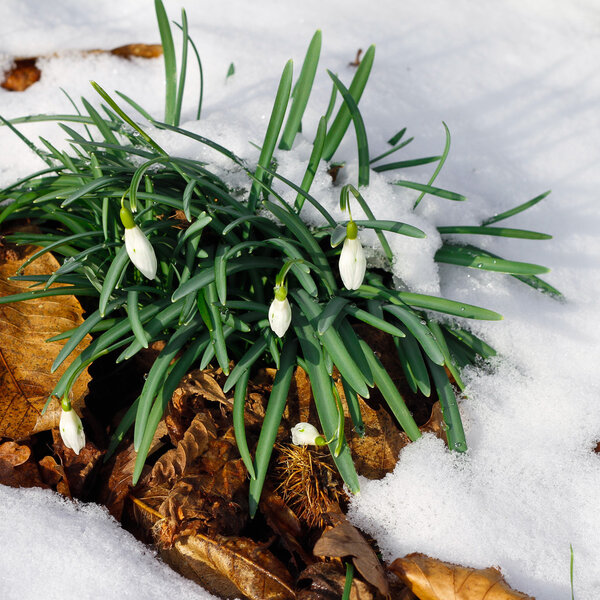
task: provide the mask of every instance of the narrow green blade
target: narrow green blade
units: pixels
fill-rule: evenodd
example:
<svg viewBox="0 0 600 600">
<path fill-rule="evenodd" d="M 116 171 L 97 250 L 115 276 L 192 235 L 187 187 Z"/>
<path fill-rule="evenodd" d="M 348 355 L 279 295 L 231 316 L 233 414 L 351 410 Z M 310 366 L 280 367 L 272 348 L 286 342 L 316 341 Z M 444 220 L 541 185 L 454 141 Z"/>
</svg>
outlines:
<svg viewBox="0 0 600 600">
<path fill-rule="evenodd" d="M 444 263 L 497 272 L 520 275 L 535 275 L 549 272 L 549 269 L 541 265 L 495 258 L 488 255 L 471 246 L 457 246 L 449 244 L 443 244 L 441 248 L 437 251 L 434 257 L 436 261 Z"/>
<path fill-rule="evenodd" d="M 355 128 L 358 152 L 358 159 L 359 167 L 358 182 L 359 186 L 368 186 L 370 174 L 368 141 L 365 126 L 356 101 L 352 94 L 337 77 L 332 71 L 327 71 L 342 96 L 344 101 L 342 108 L 346 107 L 354 124 Z M 324 143 L 327 144 L 327 137 Z M 324 153 L 327 155 L 325 147 Z"/>
<path fill-rule="evenodd" d="M 511 209 L 482 221 L 482 225 L 485 226 L 508 218 L 526 210 L 541 201 L 545 199 L 551 192 L 550 190 L 530 200 Z"/>
<path fill-rule="evenodd" d="M 327 134 L 323 152 L 323 158 L 329 162 L 341 142 L 350 124 L 351 115 L 346 102 L 340 108 Z M 355 74 L 348 91 L 349 91 L 356 105 L 359 102 L 369 77 L 375 54 L 375 46 L 371 45 L 368 49 L 363 58 Z"/>
<path fill-rule="evenodd" d="M 280 141 L 279 148 L 283 150 L 290 150 L 300 126 L 301 122 L 311 91 L 319 60 L 321 45 L 321 32 L 319 29 L 314 35 L 309 45 L 304 61 L 295 89 L 295 94 L 287 121 Z"/>
</svg>

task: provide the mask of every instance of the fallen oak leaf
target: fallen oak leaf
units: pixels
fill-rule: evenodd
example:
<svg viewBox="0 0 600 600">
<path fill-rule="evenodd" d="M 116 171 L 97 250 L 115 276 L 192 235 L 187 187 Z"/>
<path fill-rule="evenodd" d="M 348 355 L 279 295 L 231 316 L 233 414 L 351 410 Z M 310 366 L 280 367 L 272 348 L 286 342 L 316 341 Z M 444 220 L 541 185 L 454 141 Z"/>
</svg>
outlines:
<svg viewBox="0 0 600 600">
<path fill-rule="evenodd" d="M 389 567 L 411 590 L 420 600 L 535 600 L 534 598 L 512 589 L 505 581 L 500 571 L 496 568 L 478 569 L 470 568 L 444 562 L 419 553 L 414 553 L 401 558 L 396 559 Z"/>
<path fill-rule="evenodd" d="M 341 557 L 351 556 L 355 567 L 366 580 L 377 588 L 381 594 L 387 597 L 390 593 L 389 584 L 383 567 L 373 550 L 359 531 L 340 514 L 336 514 L 334 519 L 338 522 L 333 528 L 325 531 L 313 548 L 313 554 L 318 556 L 335 557 Z"/>
<path fill-rule="evenodd" d="M 241 593 L 251 600 L 295 600 L 292 578 L 285 566 L 270 552 L 261 545 L 248 538 L 223 536 L 219 535 L 208 536 L 198 533 L 197 534 L 179 537 L 169 548 L 162 547 L 160 551 L 161 558 L 175 570 L 199 583 L 212 593 L 218 593 L 224 597 L 234 597 Z M 149 521 L 154 524 L 151 530 L 157 543 L 161 546 L 160 526 L 165 520 L 160 513 L 139 499 L 132 496 L 134 504 L 138 510 L 146 514 Z"/>
<path fill-rule="evenodd" d="M 18 441 L 38 432 L 58 426 L 61 412 L 59 402 L 54 398 L 43 416 L 41 412 L 48 398 L 62 374 L 79 353 L 89 345 L 92 336 L 87 335 L 55 373 L 51 372 L 52 364 L 66 341 L 46 342 L 48 338 L 83 323 L 81 306 L 74 296 L 67 295 L 33 299 L 16 303 L 0 304 L 0 437 L 7 437 Z M 30 291 L 30 282 L 8 280 L 17 272 L 23 261 L 36 251 L 29 247 L 17 258 L 10 256 L 0 267 L 0 297 Z M 60 265 L 49 252 L 32 262 L 24 271 L 26 275 L 40 275 L 54 272 Z M 72 407 L 79 412 L 82 406 L 90 377 L 86 369 L 76 381 L 72 389 Z"/>
<path fill-rule="evenodd" d="M 208 537 L 201 534 L 180 538 L 175 543 L 173 549 L 169 551 L 171 558 L 176 552 L 196 574 L 198 563 L 210 567 L 216 572 L 226 576 L 238 589 L 243 594 L 252 600 L 286 600 L 295 598 L 292 579 L 285 566 L 270 552 L 257 543 L 247 538 L 218 536 Z"/>
</svg>

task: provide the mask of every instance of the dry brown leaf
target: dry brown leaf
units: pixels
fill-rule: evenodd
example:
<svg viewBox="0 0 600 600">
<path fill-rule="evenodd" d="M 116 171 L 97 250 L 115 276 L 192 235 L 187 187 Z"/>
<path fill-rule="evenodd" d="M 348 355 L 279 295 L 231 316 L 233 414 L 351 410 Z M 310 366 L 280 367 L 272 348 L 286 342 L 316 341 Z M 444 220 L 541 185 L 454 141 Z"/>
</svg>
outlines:
<svg viewBox="0 0 600 600">
<path fill-rule="evenodd" d="M 198 535 L 179 538 L 171 549 L 161 554 L 176 570 L 184 563 L 187 573 L 195 575 L 194 579 L 211 591 L 211 579 L 206 577 L 206 567 L 230 580 L 242 594 L 253 600 L 280 600 L 295 599 L 292 579 L 286 567 L 267 550 L 252 540 L 246 538 L 217 536 L 210 538 L 199 533 Z"/>
<path fill-rule="evenodd" d="M 197 370 L 188 374 L 182 383 L 182 386 L 188 394 L 196 394 L 208 401 L 220 403 L 230 408 L 232 407 L 232 401 L 226 397 L 221 386 L 211 374 L 206 370 L 203 371 Z"/>
<path fill-rule="evenodd" d="M 204 414 L 198 414 L 194 419 L 175 449 L 170 450 L 155 463 L 149 485 L 173 484 L 176 478 L 181 477 L 197 458 L 206 452 L 209 441 L 209 437 L 216 438 L 216 429 L 210 417 Z"/>
<path fill-rule="evenodd" d="M 158 44 L 142 44 L 139 43 L 135 44 L 129 44 L 112 49 L 109 53 L 128 59 L 134 57 L 150 59 L 162 56 L 163 52 L 162 45 Z"/>
<path fill-rule="evenodd" d="M 37 466 L 31 459 L 31 449 L 27 446 L 18 444 L 12 441 L 8 441 L 0 445 L 0 484 L 15 487 L 47 487 L 41 479 L 39 470 Z"/>
<path fill-rule="evenodd" d="M 42 74 L 36 63 L 39 57 L 32 57 L 30 58 L 15 58 L 10 69 L 4 73 L 4 76 L 0 86 L 9 91 L 14 91 L 21 92 L 25 90 L 40 79 Z M 104 50 L 94 50 L 84 51 L 83 54 L 102 54 L 109 53 L 127 59 L 135 57 L 149 59 L 158 57 L 162 55 L 162 46 L 158 44 L 128 44 L 108 51 Z"/>
<path fill-rule="evenodd" d="M 421 600 L 536 600 L 530 596 L 514 590 L 505 582 L 500 571 L 494 568 L 480 569 L 468 568 L 445 562 L 418 553 L 414 553 L 395 560 L 389 567 L 412 591 Z"/>
<path fill-rule="evenodd" d="M 0 305 L 0 436 L 18 440 L 23 439 L 34 433 L 58 426 L 60 415 L 60 405 L 55 398 L 43 416 L 41 412 L 58 379 L 76 356 L 90 344 L 91 336 L 86 336 L 71 355 L 55 373 L 51 373 L 51 366 L 65 341 L 46 343 L 48 338 L 83 323 L 81 306 L 74 296 L 56 296 L 29 300 L 19 303 Z M 32 248 L 18 259 L 8 260 L 0 265 L 0 297 L 29 291 L 30 282 L 7 280 L 17 272 L 20 265 L 36 250 Z M 53 273 L 60 265 L 50 253 L 46 253 L 26 268 L 25 275 Z M 73 387 L 72 405 L 77 411 L 81 408 L 90 378 L 86 370 L 77 380 Z"/>
<path fill-rule="evenodd" d="M 376 587 L 384 596 L 388 596 L 390 592 L 387 578 L 384 570 L 375 553 L 359 531 L 341 515 L 336 515 L 337 524 L 332 529 L 326 530 L 314 546 L 313 554 L 320 556 L 341 558 L 351 555 L 353 563 L 364 579 Z"/>
<path fill-rule="evenodd" d="M 339 600 L 342 596 L 345 584 L 346 574 L 341 564 L 329 563 L 317 563 L 310 566 L 302 572 L 298 578 L 296 596 L 297 600 Z M 373 600 L 374 596 L 366 583 L 354 577 L 350 594 L 350 600 Z"/>
<path fill-rule="evenodd" d="M 4 73 L 4 78 L 0 86 L 9 91 L 23 91 L 39 80 L 42 73 L 36 65 L 36 58 L 25 58 L 23 59 L 15 59 L 10 69 Z"/>
<path fill-rule="evenodd" d="M 296 554 L 307 566 L 314 562 L 314 558 L 305 551 L 300 542 L 303 535 L 303 530 L 301 522 L 295 514 L 287 505 L 281 496 L 277 494 L 267 481 L 262 493 L 259 506 L 261 512 L 265 517 L 268 524 L 274 532 L 280 536 L 283 544 L 292 555 L 293 561 Z"/>
<path fill-rule="evenodd" d="M 100 500 L 117 520 L 121 520 L 125 501 L 133 488 L 133 474 L 137 457 L 137 453 L 134 448 L 134 444 L 132 443 L 120 450 L 102 467 L 101 479 L 103 483 L 100 493 Z M 164 421 L 160 421 L 150 445 L 149 456 L 161 446 L 161 438 L 166 435 L 166 426 Z"/>
<path fill-rule="evenodd" d="M 163 546 L 171 546 L 177 537 L 199 532 L 229 535 L 238 535 L 247 522 L 248 475 L 236 445 L 232 427 L 222 433 L 215 424 L 209 410 L 197 414 L 176 448 L 167 452 L 157 462 L 148 477 L 143 478 L 135 492 L 136 499 L 144 503 L 165 521 L 161 524 L 160 541 Z M 144 529 L 148 525 L 138 518 L 134 510 L 134 520 Z"/>
<path fill-rule="evenodd" d="M 53 457 L 48 455 L 41 459 L 38 464 L 41 476 L 44 483 L 55 489 L 59 493 L 69 498 L 72 498 L 67 478 L 63 466 L 57 463 Z"/>
<path fill-rule="evenodd" d="M 53 430 L 53 434 L 55 453 L 59 456 L 68 482 L 69 489 L 73 496 L 86 500 L 85 494 L 90 492 L 89 480 L 99 464 L 101 459 L 106 451 L 100 450 L 88 439 L 85 445 L 77 455 L 72 449 L 65 446 L 61 436 L 57 430 Z"/>
</svg>

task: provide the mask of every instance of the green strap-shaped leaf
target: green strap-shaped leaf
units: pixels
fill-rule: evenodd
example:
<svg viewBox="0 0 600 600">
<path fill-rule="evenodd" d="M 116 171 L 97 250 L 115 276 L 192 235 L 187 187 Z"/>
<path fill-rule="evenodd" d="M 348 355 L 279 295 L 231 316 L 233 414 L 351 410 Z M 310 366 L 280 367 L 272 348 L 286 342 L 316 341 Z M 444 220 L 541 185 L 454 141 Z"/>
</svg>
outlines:
<svg viewBox="0 0 600 600">
<path fill-rule="evenodd" d="M 359 167 L 358 182 L 359 186 L 368 186 L 370 177 L 369 156 L 368 141 L 365 126 L 357 104 L 351 93 L 337 77 L 334 73 L 328 70 L 327 72 L 342 95 L 344 102 L 354 124 L 356 135 Z M 335 121 L 331 128 L 333 129 L 335 125 Z M 327 145 L 327 138 L 324 143 Z M 323 152 L 327 155 L 326 151 Z"/>
<path fill-rule="evenodd" d="M 540 265 L 522 262 L 506 260 L 499 258 L 494 258 L 474 247 L 470 246 L 458 246 L 445 243 L 436 253 L 434 257 L 437 262 L 451 264 L 496 272 L 520 275 L 535 275 L 549 272 L 549 269 Z"/>
<path fill-rule="evenodd" d="M 432 195 L 455 201 L 466 201 L 466 197 L 458 193 L 424 184 L 407 181 L 396 181 L 392 184 L 399 186 L 420 191 Z"/>
<path fill-rule="evenodd" d="M 83 339 L 103 318 L 99 310 L 96 310 L 78 327 L 73 330 L 73 333 L 57 355 L 51 367 L 51 372 L 54 373 Z M 115 309 L 122 305 L 124 300 L 120 298 L 109 303 L 106 308 L 104 316 L 108 315 Z"/>
<path fill-rule="evenodd" d="M 334 296 L 327 304 L 321 313 L 317 326 L 318 333 L 322 335 L 334 322 L 341 313 L 344 307 L 349 301 L 348 299 L 340 296 Z"/>
<path fill-rule="evenodd" d="M 359 308 L 354 305 L 347 305 L 343 307 L 344 312 L 378 329 L 396 337 L 406 337 L 403 331 L 394 325 L 374 315 L 369 312 Z"/>
<path fill-rule="evenodd" d="M 280 81 L 271 115 L 260 154 L 256 171 L 256 176 L 257 180 L 253 184 L 250 193 L 249 202 L 248 206 L 251 212 L 255 211 L 260 189 L 260 182 L 262 182 L 264 175 L 264 169 L 269 167 L 285 114 L 289 99 L 291 87 L 293 64 L 290 59 L 285 66 Z"/>
<path fill-rule="evenodd" d="M 383 172 L 387 171 L 413 167 L 432 163 L 440 160 L 441 156 L 430 156 L 421 158 L 395 162 L 377 166 L 373 167 L 374 172 Z M 371 163 L 374 161 L 372 159 Z"/>
<path fill-rule="evenodd" d="M 252 480 L 256 479 L 254 467 L 248 446 L 246 437 L 244 413 L 246 398 L 247 386 L 250 374 L 249 370 L 245 370 L 241 375 L 235 386 L 233 409 L 233 421 L 236 443 L 242 459 L 249 473 Z"/>
<path fill-rule="evenodd" d="M 306 372 L 309 377 L 315 403 L 325 438 L 331 441 L 328 445 L 334 461 L 342 478 L 352 493 L 357 493 L 359 489 L 358 477 L 356 472 L 348 445 L 344 443 L 340 453 L 335 457 L 333 451 L 336 445 L 335 434 L 338 424 L 338 412 L 332 390 L 332 380 L 327 371 L 321 347 L 315 336 L 315 332 L 303 315 L 299 315 L 294 323 L 294 327 L 300 343 L 304 360 L 298 362 Z"/>
<path fill-rule="evenodd" d="M 446 124 L 447 123 L 442 122 L 445 130 L 446 137 L 445 146 L 443 152 L 441 156 L 438 164 L 434 172 L 428 182 L 428 186 L 431 186 L 434 182 L 444 165 L 450 150 L 451 140 L 450 132 Z M 428 191 L 422 189 L 422 192 L 415 202 L 413 208 L 416 209 L 418 205 Z"/>
<path fill-rule="evenodd" d="M 396 305 L 384 305 L 383 309 L 399 319 L 406 327 L 419 343 L 425 352 L 433 362 L 439 365 L 443 365 L 445 361 L 443 354 L 423 319 L 407 307 L 407 308 Z"/>
<path fill-rule="evenodd" d="M 445 359 L 445 366 L 450 372 L 459 388 L 464 391 L 465 386 L 460 374 L 460 370 L 459 368 L 452 358 L 443 333 L 442 329 L 439 324 L 434 321 L 428 321 L 428 326 L 435 338 L 435 339 L 443 354 Z"/>
<path fill-rule="evenodd" d="M 217 305 L 218 299 L 215 283 L 213 282 L 207 286 L 205 292 L 208 308 L 213 325 L 213 329 L 210 333 L 211 337 L 211 341 L 214 348 L 216 358 L 225 375 L 229 375 L 229 359 L 223 331 L 223 326 L 221 313 Z"/>
<path fill-rule="evenodd" d="M 393 290 L 389 290 L 374 286 L 363 284 L 359 290 L 359 296 L 367 298 L 380 298 L 399 305 L 407 305 L 415 307 L 473 319 L 486 320 L 500 320 L 504 317 L 493 311 L 472 305 L 443 298 L 423 294 L 419 294 L 408 292 L 400 292 Z"/>
<path fill-rule="evenodd" d="M 167 343 L 154 362 L 146 378 L 140 397 L 136 418 L 134 433 L 134 448 L 138 451 L 143 438 L 149 416 L 154 401 L 165 380 L 165 375 L 171 362 L 192 336 L 196 333 L 200 320 L 199 318 L 187 326 L 178 328 L 170 338 Z"/>
<path fill-rule="evenodd" d="M 132 330 L 136 339 L 143 348 L 148 348 L 148 338 L 141 322 L 139 314 L 139 294 L 137 290 L 130 290 L 127 294 L 127 311 Z"/>
<path fill-rule="evenodd" d="M 351 386 L 348 385 L 342 377 L 342 384 L 347 406 L 356 432 L 360 437 L 364 437 L 365 433 L 365 428 L 360 408 L 358 397 L 356 393 Z"/>
<path fill-rule="evenodd" d="M 155 10 L 162 44 L 165 69 L 165 121 L 172 125 L 178 125 L 176 118 L 177 72 L 175 50 L 169 22 L 162 0 L 155 0 Z"/>
<path fill-rule="evenodd" d="M 300 187 L 304 194 L 299 192 L 295 202 L 296 209 L 299 213 L 303 206 L 305 199 L 310 199 L 308 193 L 312 184 L 322 156 L 327 128 L 327 119 L 323 116 L 319 121 L 317 131 L 305 173 L 302 180 Z M 334 85 L 334 90 L 336 89 Z"/>
<path fill-rule="evenodd" d="M 552 235 L 526 230 L 497 227 L 475 226 L 446 226 L 437 228 L 440 234 L 458 234 L 481 235 L 499 236 L 503 237 L 536 240 L 543 240 L 552 239 Z"/>
<path fill-rule="evenodd" d="M 120 278 L 122 273 L 129 263 L 130 260 L 125 245 L 123 245 L 118 251 L 107 272 L 102 288 L 98 304 L 100 313 L 104 317 L 108 303 L 113 292 Z"/>
<path fill-rule="evenodd" d="M 363 375 L 347 349 L 340 336 L 333 328 L 327 328 L 320 336 L 321 341 L 328 354 L 330 355 L 341 374 L 357 393 L 366 398 L 369 398 L 369 391 Z M 311 322 L 311 326 L 316 328 L 318 322 L 322 313 L 320 306 L 303 290 L 299 290 L 291 293 L 300 306 L 301 310 L 308 318 Z"/>
<path fill-rule="evenodd" d="M 329 162 L 341 142 L 350 124 L 351 116 L 347 103 L 343 103 L 338 112 L 327 134 L 323 151 L 323 158 Z M 362 59 L 348 90 L 356 105 L 359 102 L 369 77 L 375 54 L 375 46 L 371 45 L 368 49 Z M 335 86 L 335 89 L 340 87 Z"/>
<path fill-rule="evenodd" d="M 462 422 L 455 394 L 451 384 L 448 379 L 444 368 L 433 363 L 427 359 L 442 410 L 444 421 L 447 426 L 446 433 L 449 449 L 461 452 L 466 452 L 467 448 Z"/>
<path fill-rule="evenodd" d="M 481 225 L 485 226 L 508 218 L 526 210 L 541 201 L 545 199 L 552 191 L 548 191 L 532 199 L 513 208 L 502 213 L 498 214 L 483 221 Z"/>
<path fill-rule="evenodd" d="M 320 56 L 322 33 L 317 29 L 309 45 L 297 83 L 296 83 L 294 96 L 289 115 L 280 141 L 279 148 L 283 150 L 290 150 L 300 126 L 303 115 L 310 95 Z"/>
<path fill-rule="evenodd" d="M 251 479 L 249 488 L 249 505 L 250 517 L 255 517 L 274 444 L 276 440 L 278 428 L 283 414 L 296 362 L 297 341 L 288 337 L 284 343 L 283 350 L 281 354 L 280 365 L 275 378 L 269 398 L 255 454 L 254 465 L 255 479 Z"/>
<path fill-rule="evenodd" d="M 374 377 L 375 383 L 389 407 L 408 436 L 413 441 L 421 437 L 421 433 L 405 403 L 403 398 L 385 369 L 370 347 L 364 340 L 360 339 L 360 344 Z"/>
<path fill-rule="evenodd" d="M 231 372 L 223 388 L 225 393 L 232 389 L 244 374 L 249 371 L 252 366 L 260 357 L 267 347 L 267 341 L 263 338 L 254 342 L 238 362 Z"/>
</svg>

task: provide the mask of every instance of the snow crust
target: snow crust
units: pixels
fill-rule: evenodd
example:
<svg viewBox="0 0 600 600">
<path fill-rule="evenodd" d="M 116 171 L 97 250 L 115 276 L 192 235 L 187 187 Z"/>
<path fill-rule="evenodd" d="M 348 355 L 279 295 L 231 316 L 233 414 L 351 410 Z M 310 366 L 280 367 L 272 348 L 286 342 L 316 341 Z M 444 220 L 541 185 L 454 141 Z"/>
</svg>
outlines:
<svg viewBox="0 0 600 600">
<path fill-rule="evenodd" d="M 461 406 L 469 447 L 467 455 L 450 454 L 440 442 L 427 436 L 404 450 L 394 473 L 379 482 L 365 482 L 350 508 L 353 521 L 376 538 L 387 560 L 415 551 L 478 567 L 498 565 L 511 585 L 538 598 L 557 600 L 569 597 L 569 544 L 573 545 L 575 598 L 586 600 L 600 598 L 600 563 L 596 546 L 600 535 L 600 457 L 592 452 L 600 435 L 600 316 L 600 254 L 598 192 L 600 185 L 600 77 L 594 58 L 600 55 L 600 7 L 592 0 L 420 1 L 383 0 L 368 4 L 336 0 L 295 3 L 232 0 L 225 3 L 187 4 L 189 22 L 205 68 L 205 100 L 201 122 L 195 122 L 195 107 L 189 99 L 184 106 L 184 127 L 218 141 L 252 164 L 265 131 L 280 73 L 286 60 L 293 57 L 297 75 L 308 43 L 317 27 L 323 30 L 323 49 L 314 91 L 292 153 L 278 153 L 282 175 L 300 182 L 319 118 L 325 110 L 332 85 L 324 69 L 329 67 L 348 84 L 356 49 L 378 44 L 372 75 L 360 104 L 373 156 L 386 150 L 388 138 L 405 125 L 416 141 L 390 159 L 402 160 L 441 153 L 444 142 L 443 120 L 452 132 L 452 152 L 435 185 L 467 195 L 466 204 L 426 196 L 415 215 L 410 210 L 417 193 L 388 184 L 399 177 L 426 182 L 433 169 L 431 164 L 394 174 L 373 174 L 366 198 L 378 218 L 396 218 L 421 228 L 429 235 L 424 241 L 389 235 L 396 256 L 395 273 L 413 291 L 433 293 L 491 308 L 505 315 L 502 322 L 467 324 L 500 352 L 491 365 L 466 372 L 467 391 Z M 0 4 L 0 64 L 9 57 L 45 54 L 42 79 L 23 94 L 0 91 L 0 114 L 7 118 L 38 112 L 71 113 L 72 107 L 59 88 L 97 103 L 89 79 L 97 81 L 110 92 L 118 88 L 160 118 L 163 99 L 162 62 L 81 54 L 75 51 L 159 40 L 151 1 L 63 0 L 51 3 L 12 0 Z M 97 507 L 72 507 L 46 492 L 0 489 L 1 539 L 10 552 L 0 554 L 0 581 L 9 598 L 63 597 L 108 597 L 105 586 L 122 580 L 119 597 L 155 597 L 139 589 L 139 581 L 167 572 Z M 554 193 L 537 206 L 505 222 L 507 226 L 549 232 L 555 239 L 543 242 L 496 238 L 472 240 L 500 256 L 547 265 L 553 269 L 545 278 L 565 294 L 564 304 L 545 297 L 507 276 L 436 265 L 432 258 L 441 241 L 434 228 L 441 224 L 471 225 L 549 190 Z M 6 129 L 0 127 L 0 185 L 9 184 L 34 169 L 40 161 Z M 247 179 L 228 161 L 194 142 L 162 132 L 152 133 L 172 153 L 206 159 L 235 185 L 247 185 Z M 339 198 L 322 163 L 311 192 L 340 220 Z M 206 597 L 171 574 L 152 579 L 157 598 L 179 588 L 183 597 Z M 356 183 L 355 135 L 349 134 L 335 156 L 346 163 L 341 180 Z M 27 124 L 20 129 L 32 138 L 43 135 L 60 145 L 62 134 L 55 124 Z M 179 18 L 180 0 L 166 2 L 170 17 Z M 67 556 L 81 582 L 59 566 Z M 305 219 L 317 225 L 320 217 L 306 204 Z M 188 89 L 197 90 L 197 75 L 191 67 Z M 377 246 L 375 237 L 361 232 L 363 244 Z M 225 80 L 229 63 L 234 62 L 236 74 Z M 94 530 L 94 542 L 86 543 L 85 532 Z M 279 188 L 289 202 L 295 196 Z M 107 551 L 98 552 L 96 537 Z"/>
</svg>

